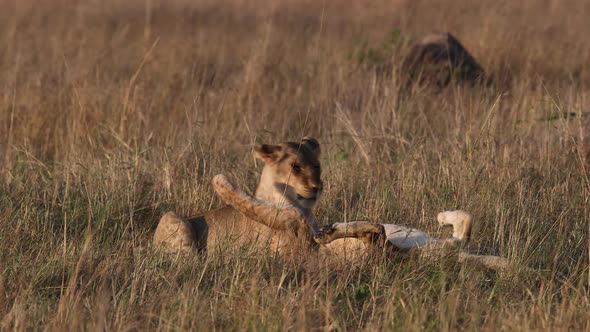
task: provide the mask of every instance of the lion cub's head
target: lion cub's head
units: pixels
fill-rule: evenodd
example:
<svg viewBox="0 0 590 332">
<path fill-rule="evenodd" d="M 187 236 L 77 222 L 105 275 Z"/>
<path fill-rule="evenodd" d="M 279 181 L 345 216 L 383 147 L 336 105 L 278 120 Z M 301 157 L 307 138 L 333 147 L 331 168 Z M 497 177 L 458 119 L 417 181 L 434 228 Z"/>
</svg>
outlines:
<svg viewBox="0 0 590 332">
<path fill-rule="evenodd" d="M 305 137 L 301 142 L 287 142 L 276 145 L 263 144 L 255 149 L 256 157 L 265 162 L 264 168 L 259 186 L 256 192 L 257 197 L 277 202 L 284 198 L 290 203 L 305 209 L 313 209 L 322 192 L 323 186 L 321 178 L 321 168 L 319 160 L 320 148 L 317 139 Z"/>
</svg>

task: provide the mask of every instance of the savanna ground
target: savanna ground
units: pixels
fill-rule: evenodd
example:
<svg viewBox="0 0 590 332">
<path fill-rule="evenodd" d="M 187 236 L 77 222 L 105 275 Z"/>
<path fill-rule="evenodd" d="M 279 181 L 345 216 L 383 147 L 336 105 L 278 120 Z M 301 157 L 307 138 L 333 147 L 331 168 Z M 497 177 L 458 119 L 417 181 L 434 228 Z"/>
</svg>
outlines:
<svg viewBox="0 0 590 332">
<path fill-rule="evenodd" d="M 424 330 L 499 330 L 590 329 L 589 251 L 590 185 L 580 138 L 590 99 L 590 26 L 588 1 L 521 1 L 223 1 L 15 1 L 0 0 L 0 329 L 216 330 Z M 244 188 L 254 189 L 262 166 L 251 157 L 254 143 L 301 139 L 306 134 L 321 141 L 325 194 L 316 211 L 320 223 L 359 219 L 407 224 L 441 235 L 434 221 L 438 211 L 462 208 L 478 217 L 470 250 L 504 256 L 538 271 L 534 274 L 513 271 L 497 273 L 461 266 L 450 261 L 375 257 L 355 266 L 334 267 L 318 264 L 312 255 L 301 263 L 287 262 L 265 252 L 256 257 L 168 257 L 152 249 L 149 243 L 159 217 L 169 209 L 188 214 L 223 205 L 209 186 L 212 176 L 221 172 Z M 434 29 L 454 33 L 497 81 L 492 88 L 451 87 L 439 93 L 418 89 L 408 98 L 398 99 L 398 67 L 410 44 Z"/>
</svg>

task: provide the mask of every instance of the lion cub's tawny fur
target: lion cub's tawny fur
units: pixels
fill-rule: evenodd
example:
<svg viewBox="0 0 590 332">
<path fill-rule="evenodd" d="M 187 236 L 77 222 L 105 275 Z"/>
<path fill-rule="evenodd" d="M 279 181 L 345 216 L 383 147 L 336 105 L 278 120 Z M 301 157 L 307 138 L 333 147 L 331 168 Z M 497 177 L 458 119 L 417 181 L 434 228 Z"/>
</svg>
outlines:
<svg viewBox="0 0 590 332">
<path fill-rule="evenodd" d="M 265 163 L 254 197 L 261 204 L 252 204 L 254 209 L 265 202 L 272 203 L 272 211 L 279 217 L 282 206 L 297 208 L 284 210 L 300 214 L 297 218 L 265 218 L 265 223 L 251 218 L 253 212 L 244 211 L 244 215 L 229 206 L 184 219 L 173 212 L 166 213 L 159 222 L 153 240 L 154 246 L 162 246 L 173 252 L 194 249 L 210 252 L 217 249 L 229 249 L 246 246 L 256 248 L 266 248 L 282 252 L 293 250 L 301 237 L 310 238 L 311 234 L 305 222 L 305 216 L 311 216 L 314 207 L 322 191 L 321 170 L 319 161 L 320 147 L 318 141 L 312 138 L 305 138 L 300 142 L 287 142 L 277 145 L 263 144 L 255 149 L 256 156 Z M 297 220 L 293 222 L 284 222 L 284 220 Z"/>
</svg>

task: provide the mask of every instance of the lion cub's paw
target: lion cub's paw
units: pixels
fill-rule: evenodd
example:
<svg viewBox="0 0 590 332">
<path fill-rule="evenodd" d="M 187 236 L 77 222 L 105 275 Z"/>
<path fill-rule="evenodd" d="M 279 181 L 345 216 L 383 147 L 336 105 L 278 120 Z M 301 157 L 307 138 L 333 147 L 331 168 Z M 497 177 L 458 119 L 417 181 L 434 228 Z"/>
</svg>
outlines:
<svg viewBox="0 0 590 332">
<path fill-rule="evenodd" d="M 235 190 L 234 186 L 230 183 L 226 176 L 222 175 L 223 174 L 219 174 L 214 176 L 212 180 L 212 184 L 215 190 L 218 191 L 233 191 Z"/>
<path fill-rule="evenodd" d="M 322 244 L 330 243 L 332 240 L 329 236 L 329 235 L 334 233 L 337 229 L 332 225 L 327 225 L 322 227 L 321 227 L 314 236 L 314 239 L 317 243 Z"/>
</svg>

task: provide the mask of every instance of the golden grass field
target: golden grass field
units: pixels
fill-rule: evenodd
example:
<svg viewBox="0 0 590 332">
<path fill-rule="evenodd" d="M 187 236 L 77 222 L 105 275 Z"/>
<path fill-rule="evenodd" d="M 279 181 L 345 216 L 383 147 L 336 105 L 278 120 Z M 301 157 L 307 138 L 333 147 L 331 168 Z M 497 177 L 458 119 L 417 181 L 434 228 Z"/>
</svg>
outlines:
<svg viewBox="0 0 590 332">
<path fill-rule="evenodd" d="M 494 0 L 418 1 L 190 0 L 68 1 L 0 0 L 0 330 L 392 330 L 396 331 L 435 330 L 519 331 L 528 330 L 590 330 L 590 169 L 583 143 L 583 125 L 590 120 L 590 26 L 588 1 Z M 149 245 L 159 217 L 170 209 L 186 215 L 222 205 L 209 184 L 212 176 L 221 172 L 241 187 L 254 190 L 262 165 L 251 156 L 254 144 L 299 140 L 307 134 L 316 137 L 322 145 L 324 195 L 315 213 L 320 224 L 359 219 L 405 224 L 440 235 L 434 216 L 442 210 L 465 209 L 477 217 L 470 250 L 499 255 L 536 271 L 489 272 L 447 261 L 400 257 L 368 259 L 360 264 L 336 267 L 318 263 L 313 256 L 294 264 L 262 251 L 257 257 L 168 257 Z M 449 31 L 459 38 L 497 83 L 491 88 L 453 86 L 439 93 L 420 88 L 407 98 L 398 98 L 400 61 L 413 42 L 432 31 Z M 391 63 L 393 75 L 382 75 L 378 68 Z"/>
</svg>

